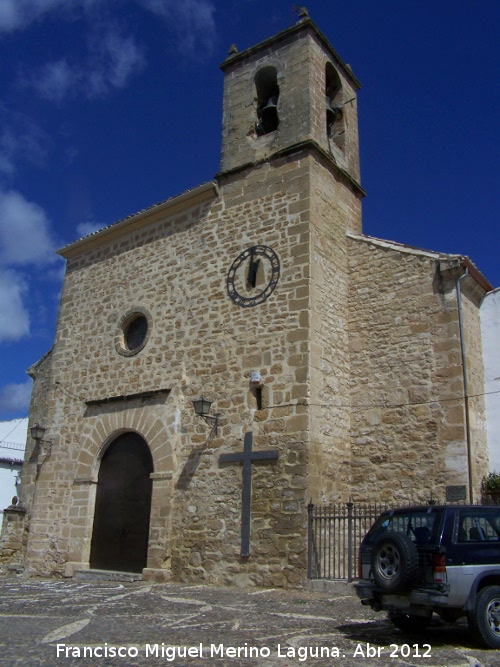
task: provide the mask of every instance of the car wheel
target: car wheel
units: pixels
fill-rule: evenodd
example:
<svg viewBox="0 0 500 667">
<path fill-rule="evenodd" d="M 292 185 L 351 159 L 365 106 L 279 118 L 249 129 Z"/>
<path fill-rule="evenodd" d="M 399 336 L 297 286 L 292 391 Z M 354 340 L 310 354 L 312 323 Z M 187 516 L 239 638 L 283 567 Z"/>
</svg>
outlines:
<svg viewBox="0 0 500 667">
<path fill-rule="evenodd" d="M 401 613 L 390 611 L 387 616 L 396 627 L 405 633 L 410 634 L 419 634 L 427 628 L 431 621 L 432 617 L 432 613 L 427 616 L 424 616 Z"/>
<path fill-rule="evenodd" d="M 404 533 L 393 533 L 389 535 L 383 534 L 377 539 L 373 547 L 371 562 L 372 573 L 375 583 L 381 588 L 388 592 L 397 592 L 409 589 L 415 578 L 418 567 L 418 554 L 415 544 Z"/>
<path fill-rule="evenodd" d="M 475 633 L 484 644 L 491 648 L 500 649 L 500 586 L 486 586 L 478 595 L 474 609 L 472 613 L 472 627 Z"/>
</svg>

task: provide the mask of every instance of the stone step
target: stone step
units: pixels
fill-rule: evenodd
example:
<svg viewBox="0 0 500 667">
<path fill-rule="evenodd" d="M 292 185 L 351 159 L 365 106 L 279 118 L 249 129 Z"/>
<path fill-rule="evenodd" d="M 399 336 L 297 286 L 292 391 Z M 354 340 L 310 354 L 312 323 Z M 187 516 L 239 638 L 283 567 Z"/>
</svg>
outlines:
<svg viewBox="0 0 500 667">
<path fill-rule="evenodd" d="M 109 581 L 130 582 L 139 581 L 143 579 L 142 573 L 137 573 L 117 571 L 89 569 L 87 570 L 76 570 L 73 576 L 75 579 L 87 581 Z"/>
</svg>

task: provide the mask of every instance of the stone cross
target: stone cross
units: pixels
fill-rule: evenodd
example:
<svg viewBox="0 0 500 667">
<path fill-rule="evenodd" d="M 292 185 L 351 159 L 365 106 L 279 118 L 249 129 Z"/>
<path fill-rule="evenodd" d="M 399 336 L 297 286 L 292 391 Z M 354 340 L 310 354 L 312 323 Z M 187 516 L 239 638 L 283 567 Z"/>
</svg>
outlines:
<svg viewBox="0 0 500 667">
<path fill-rule="evenodd" d="M 246 432 L 244 438 L 244 448 L 243 452 L 228 454 L 222 454 L 219 458 L 219 463 L 226 463 L 243 462 L 242 507 L 241 530 L 241 556 L 246 557 L 250 555 L 250 530 L 251 508 L 251 492 L 252 462 L 260 460 L 268 461 L 277 459 L 279 454 L 279 450 L 252 451 L 252 432 Z"/>
</svg>

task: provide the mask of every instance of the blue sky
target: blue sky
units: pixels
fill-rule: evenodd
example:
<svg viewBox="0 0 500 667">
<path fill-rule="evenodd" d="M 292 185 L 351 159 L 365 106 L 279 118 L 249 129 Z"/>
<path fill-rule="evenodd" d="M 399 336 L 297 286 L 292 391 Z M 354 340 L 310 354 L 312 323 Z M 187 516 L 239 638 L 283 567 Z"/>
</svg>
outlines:
<svg viewBox="0 0 500 667">
<path fill-rule="evenodd" d="M 218 67 L 234 42 L 241 51 L 293 24 L 298 18 L 292 1 L 277 0 L 0 0 L 0 341 L 0 419 L 26 416 L 31 385 L 25 371 L 52 346 L 64 263 L 53 251 L 81 236 L 213 178 L 219 169 L 223 76 Z M 500 286 L 498 204 L 498 31 L 500 8 L 499 0 L 352 0 L 346 2 L 312 0 L 306 4 L 312 18 L 362 83 L 359 100 L 362 184 L 368 194 L 363 204 L 365 233 L 431 250 L 468 255 L 496 288 Z"/>
</svg>

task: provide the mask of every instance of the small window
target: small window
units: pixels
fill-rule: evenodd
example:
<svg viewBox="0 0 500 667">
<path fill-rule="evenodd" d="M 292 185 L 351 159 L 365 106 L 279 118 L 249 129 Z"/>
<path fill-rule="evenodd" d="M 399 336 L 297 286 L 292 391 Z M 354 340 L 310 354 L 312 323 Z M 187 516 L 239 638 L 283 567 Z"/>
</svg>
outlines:
<svg viewBox="0 0 500 667">
<path fill-rule="evenodd" d="M 115 339 L 115 346 L 118 352 L 124 356 L 132 356 L 139 353 L 145 346 L 149 337 L 151 326 L 151 317 L 143 308 L 137 308 L 128 312 L 122 319 L 118 327 Z"/>
<path fill-rule="evenodd" d="M 262 391 L 262 387 L 255 387 L 254 392 L 256 403 L 257 410 L 262 410 L 263 408 Z"/>
<path fill-rule="evenodd" d="M 148 326 L 147 319 L 144 315 L 140 314 L 132 320 L 124 332 L 125 347 L 130 351 L 134 351 L 142 346 L 146 339 Z"/>
</svg>

